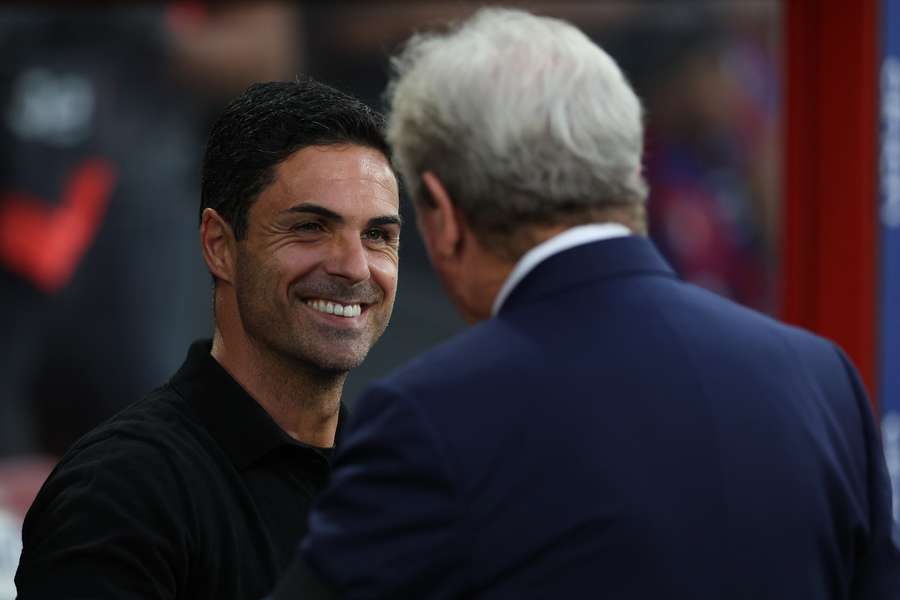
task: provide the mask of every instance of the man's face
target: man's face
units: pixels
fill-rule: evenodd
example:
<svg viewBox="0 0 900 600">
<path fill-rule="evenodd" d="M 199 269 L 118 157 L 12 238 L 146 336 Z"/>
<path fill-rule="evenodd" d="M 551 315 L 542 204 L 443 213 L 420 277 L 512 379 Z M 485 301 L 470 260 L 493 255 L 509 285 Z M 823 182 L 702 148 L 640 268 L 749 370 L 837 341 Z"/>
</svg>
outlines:
<svg viewBox="0 0 900 600">
<path fill-rule="evenodd" d="M 358 366 L 387 326 L 392 310 L 397 284 L 400 223 L 397 180 L 384 156 L 376 150 L 356 145 L 306 147 L 277 165 L 274 182 L 261 192 L 249 211 L 247 237 L 238 244 L 235 290 L 241 321 L 249 338 L 262 348 L 326 371 L 346 371 Z"/>
</svg>

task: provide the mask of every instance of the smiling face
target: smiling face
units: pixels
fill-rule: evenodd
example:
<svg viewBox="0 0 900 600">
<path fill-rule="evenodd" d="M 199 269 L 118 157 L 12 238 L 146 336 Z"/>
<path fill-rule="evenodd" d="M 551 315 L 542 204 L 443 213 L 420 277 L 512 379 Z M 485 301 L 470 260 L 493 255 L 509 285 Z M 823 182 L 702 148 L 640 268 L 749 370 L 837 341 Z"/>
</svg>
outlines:
<svg viewBox="0 0 900 600">
<path fill-rule="evenodd" d="M 385 157 L 377 150 L 355 145 L 305 147 L 275 167 L 275 180 L 258 195 L 249 212 L 247 237 L 238 243 L 234 286 L 240 320 L 249 339 L 265 349 L 325 371 L 343 372 L 358 366 L 385 329 L 391 315 L 397 285 L 400 224 L 397 180 Z"/>
</svg>

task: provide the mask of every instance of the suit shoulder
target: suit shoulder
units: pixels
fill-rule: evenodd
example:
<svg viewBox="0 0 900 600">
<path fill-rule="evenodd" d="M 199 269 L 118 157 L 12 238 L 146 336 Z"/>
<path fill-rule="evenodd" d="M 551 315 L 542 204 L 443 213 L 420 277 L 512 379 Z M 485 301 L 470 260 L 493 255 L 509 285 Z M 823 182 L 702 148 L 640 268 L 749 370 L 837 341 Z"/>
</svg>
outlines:
<svg viewBox="0 0 900 600">
<path fill-rule="evenodd" d="M 808 357 L 815 356 L 832 361 L 844 353 L 836 343 L 818 334 L 798 326 L 782 322 L 770 316 L 740 305 L 730 302 L 738 310 L 742 312 L 748 320 L 758 327 L 772 331 L 800 355 Z"/>
<path fill-rule="evenodd" d="M 796 372 L 805 372 L 806 376 L 831 389 L 844 389 L 857 375 L 852 362 L 840 346 L 831 340 L 798 326 L 785 323 L 772 317 L 719 296 L 711 292 L 686 283 L 683 288 L 688 296 L 695 298 L 704 311 L 708 328 L 692 328 L 696 335 L 717 337 L 731 344 L 755 348 L 758 355 L 773 360 L 775 355 L 780 355 L 801 368 Z"/>
<path fill-rule="evenodd" d="M 382 380 L 383 385 L 400 390 L 406 390 L 423 386 L 440 388 L 451 381 L 458 382 L 489 373 L 494 376 L 505 370 L 504 365 L 521 365 L 531 343 L 522 331 L 503 319 L 493 318 L 477 324 L 454 336 L 408 362 Z"/>
<path fill-rule="evenodd" d="M 747 307 L 710 291 L 689 283 L 681 282 L 681 288 L 687 296 L 691 297 L 708 311 L 718 313 L 724 317 L 722 324 L 726 322 L 737 328 L 749 328 L 761 333 L 775 334 L 791 344 L 795 345 L 800 348 L 821 352 L 834 353 L 837 347 L 835 343 L 830 340 L 799 326 L 788 324 L 755 309 Z M 720 330 L 714 329 L 709 333 L 714 334 Z"/>
</svg>

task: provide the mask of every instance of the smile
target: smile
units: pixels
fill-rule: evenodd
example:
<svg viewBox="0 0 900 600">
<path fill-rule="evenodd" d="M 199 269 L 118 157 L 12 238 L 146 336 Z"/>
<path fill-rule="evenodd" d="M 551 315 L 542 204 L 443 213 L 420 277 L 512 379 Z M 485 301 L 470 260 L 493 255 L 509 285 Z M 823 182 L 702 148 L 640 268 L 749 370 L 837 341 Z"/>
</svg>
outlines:
<svg viewBox="0 0 900 600">
<path fill-rule="evenodd" d="M 362 310 L 360 304 L 352 304 L 346 305 L 321 299 L 311 299 L 303 301 L 309 306 L 315 310 L 323 313 L 350 318 L 360 315 Z"/>
</svg>

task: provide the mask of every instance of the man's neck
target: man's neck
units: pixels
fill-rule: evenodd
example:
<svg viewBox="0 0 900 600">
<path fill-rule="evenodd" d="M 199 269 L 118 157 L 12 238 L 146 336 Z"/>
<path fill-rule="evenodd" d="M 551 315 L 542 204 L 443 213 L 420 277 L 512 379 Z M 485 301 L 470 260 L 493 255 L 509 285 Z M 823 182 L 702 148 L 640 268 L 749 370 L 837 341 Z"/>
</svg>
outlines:
<svg viewBox="0 0 900 600">
<path fill-rule="evenodd" d="M 470 325 L 491 317 L 490 310 L 494 299 L 513 267 L 511 263 L 500 260 L 486 253 L 481 260 L 475 263 L 476 267 L 468 269 L 469 276 L 468 285 L 466 289 L 466 302 L 461 306 L 464 318 Z"/>
<path fill-rule="evenodd" d="M 326 448 L 334 446 L 342 389 L 347 374 L 322 373 L 306 365 L 302 365 L 261 348 L 245 337 L 233 342 L 230 336 L 228 342 L 217 327 L 213 340 L 211 355 L 272 418 L 289 436 L 311 446 Z"/>
<path fill-rule="evenodd" d="M 567 229 L 563 224 L 541 227 L 533 227 L 519 233 L 519 237 L 515 242 L 516 246 L 528 245 L 512 257 L 503 252 L 489 250 L 473 233 L 469 237 L 470 243 L 466 246 L 468 250 L 459 266 L 459 273 L 453 278 L 466 283 L 459 292 L 461 301 L 456 303 L 466 321 L 471 324 L 491 317 L 495 300 L 522 255 L 530 249 L 561 233 Z"/>
</svg>

